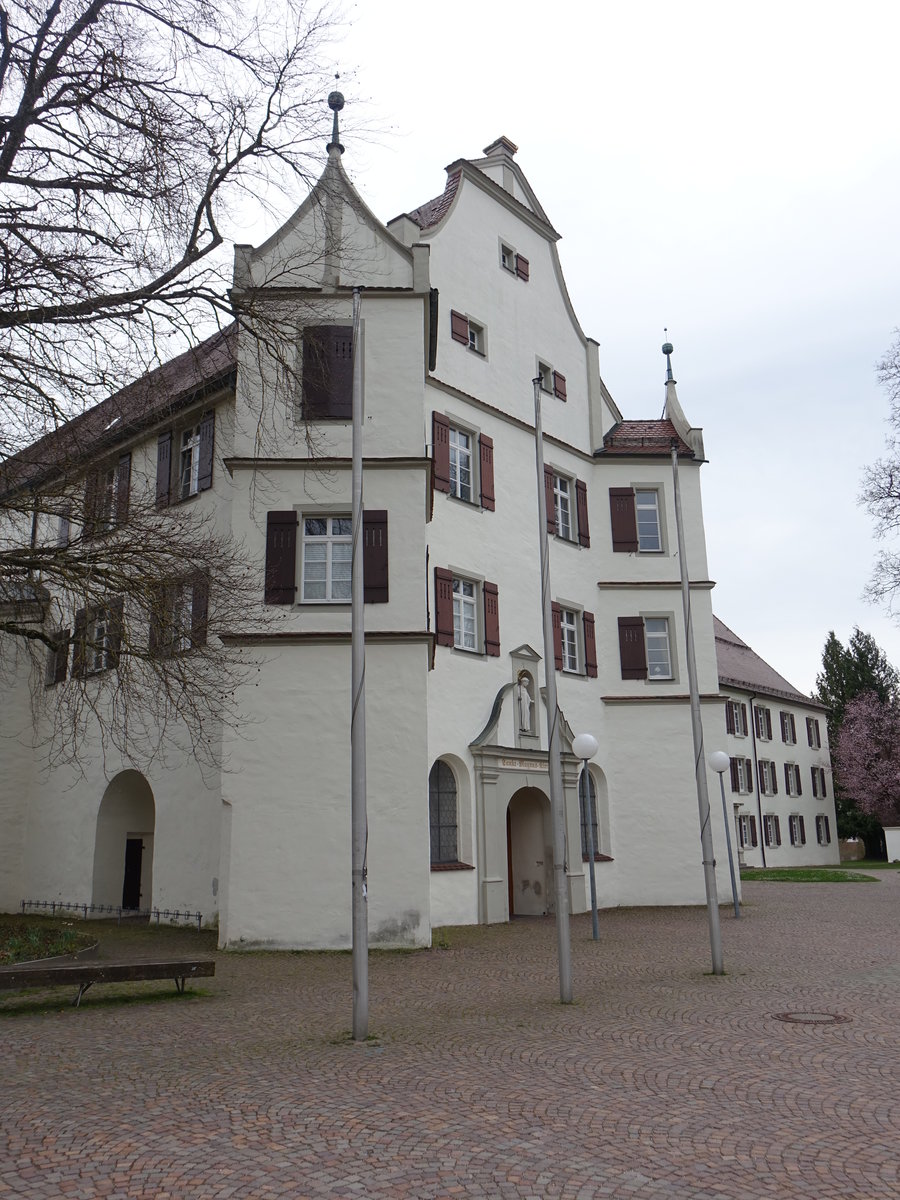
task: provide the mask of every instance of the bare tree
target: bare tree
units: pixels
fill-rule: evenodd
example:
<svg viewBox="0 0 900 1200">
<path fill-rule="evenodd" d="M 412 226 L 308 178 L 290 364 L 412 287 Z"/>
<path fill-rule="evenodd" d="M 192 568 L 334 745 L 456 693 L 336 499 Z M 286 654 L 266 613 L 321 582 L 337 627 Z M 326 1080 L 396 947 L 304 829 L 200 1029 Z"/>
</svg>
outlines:
<svg viewBox="0 0 900 1200">
<path fill-rule="evenodd" d="M 874 518 L 876 537 L 889 538 L 900 532 L 900 329 L 897 329 L 893 342 L 885 357 L 878 365 L 877 372 L 879 381 L 887 392 L 890 406 L 889 422 L 891 430 L 887 440 L 886 454 L 865 470 L 860 501 Z M 885 605 L 893 612 L 896 599 L 900 592 L 900 553 L 891 549 L 884 549 L 879 553 L 867 591 L 872 599 Z"/>
<path fill-rule="evenodd" d="M 235 357 L 225 227 L 236 207 L 248 201 L 276 205 L 289 188 L 292 204 L 319 171 L 325 121 L 323 47 L 332 27 L 332 13 L 299 0 L 246 8 L 235 0 L 54 0 L 45 8 L 28 0 L 10 0 L 0 13 L 0 642 L 15 645 L 18 670 L 25 655 L 35 680 L 35 703 L 56 757 L 76 759 L 85 729 L 99 723 L 106 748 L 113 745 L 135 761 L 153 758 L 165 741 L 214 762 L 217 753 L 209 717 L 225 714 L 241 669 L 219 640 L 260 587 L 243 551 L 202 506 L 160 507 L 151 482 L 135 478 L 123 491 L 114 460 L 96 470 L 97 456 L 208 395 L 212 404 L 234 392 Z M 239 317 L 265 340 L 264 323 L 244 296 Z M 286 343 L 281 319 L 271 321 L 273 345 Z M 70 678 L 60 685 L 64 650 Z M 203 341 L 197 331 L 220 330 Z"/>
</svg>

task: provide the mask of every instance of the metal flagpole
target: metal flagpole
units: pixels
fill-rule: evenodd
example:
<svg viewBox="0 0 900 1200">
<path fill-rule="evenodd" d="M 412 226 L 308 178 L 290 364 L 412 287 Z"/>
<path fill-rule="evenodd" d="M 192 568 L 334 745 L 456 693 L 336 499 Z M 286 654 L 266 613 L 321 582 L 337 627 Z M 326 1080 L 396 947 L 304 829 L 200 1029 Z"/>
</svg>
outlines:
<svg viewBox="0 0 900 1200">
<path fill-rule="evenodd" d="M 548 731 L 548 758 L 551 811 L 553 830 L 554 877 L 559 967 L 560 1001 L 571 1004 L 573 997 L 567 880 L 565 815 L 560 754 L 560 734 L 556 682 L 549 572 L 549 552 L 544 474 L 541 415 L 540 377 L 533 380 L 535 413 L 535 442 L 538 502 L 544 654 Z"/>
<path fill-rule="evenodd" d="M 368 1035 L 368 945 L 366 852 L 367 840 L 364 595 L 363 588 L 363 492 L 362 459 L 363 402 L 361 379 L 360 314 L 360 290 L 357 286 L 353 292 L 352 356 L 352 569 L 351 606 L 351 795 L 352 957 L 353 995 L 352 1032 L 354 1040 L 365 1040 Z"/>
<path fill-rule="evenodd" d="M 715 874 L 715 862 L 711 826 L 706 767 L 703 746 L 703 737 L 690 600 L 689 580 L 683 533 L 683 523 L 678 473 L 677 446 L 673 444 L 671 452 L 672 462 L 677 538 L 684 616 L 686 650 L 695 769 L 701 836 L 701 847 L 708 915 L 713 973 L 719 975 L 724 973 L 722 946 Z"/>
</svg>

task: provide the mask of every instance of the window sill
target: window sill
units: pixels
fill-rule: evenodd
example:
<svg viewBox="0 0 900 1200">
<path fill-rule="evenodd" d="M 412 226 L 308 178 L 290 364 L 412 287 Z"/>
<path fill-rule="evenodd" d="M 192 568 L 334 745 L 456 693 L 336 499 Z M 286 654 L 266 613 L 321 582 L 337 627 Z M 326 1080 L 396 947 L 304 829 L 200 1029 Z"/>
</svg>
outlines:
<svg viewBox="0 0 900 1200">
<path fill-rule="evenodd" d="M 594 862 L 610 862 L 614 861 L 614 857 L 603 854 L 599 851 L 595 851 L 594 856 Z M 590 862 L 590 854 L 582 854 L 582 862 Z"/>
<path fill-rule="evenodd" d="M 457 861 L 456 862 L 440 863 L 431 863 L 430 868 L 431 872 L 466 871 L 475 870 L 474 866 Z"/>
</svg>

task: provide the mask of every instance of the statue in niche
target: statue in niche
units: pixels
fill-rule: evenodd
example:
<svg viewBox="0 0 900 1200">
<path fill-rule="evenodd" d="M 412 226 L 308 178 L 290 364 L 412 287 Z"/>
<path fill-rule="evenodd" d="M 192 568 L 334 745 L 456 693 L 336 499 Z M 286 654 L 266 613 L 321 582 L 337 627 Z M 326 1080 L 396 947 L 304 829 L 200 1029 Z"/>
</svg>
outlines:
<svg viewBox="0 0 900 1200">
<path fill-rule="evenodd" d="M 533 734 L 533 698 L 531 690 L 532 681 L 529 673 L 523 670 L 518 673 L 516 688 L 516 697 L 519 731 L 528 734 Z"/>
</svg>

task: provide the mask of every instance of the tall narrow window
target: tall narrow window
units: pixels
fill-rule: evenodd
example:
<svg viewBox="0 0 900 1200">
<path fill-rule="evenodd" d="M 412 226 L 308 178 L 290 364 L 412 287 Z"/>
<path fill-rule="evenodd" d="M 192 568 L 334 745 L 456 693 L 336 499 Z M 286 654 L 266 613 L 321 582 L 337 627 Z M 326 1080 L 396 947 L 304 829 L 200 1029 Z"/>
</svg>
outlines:
<svg viewBox="0 0 900 1200">
<path fill-rule="evenodd" d="M 429 778 L 430 851 L 432 864 L 456 863 L 458 859 L 458 807 L 456 782 L 452 770 L 445 762 L 438 760 L 432 767 Z"/>
<path fill-rule="evenodd" d="M 200 426 L 196 425 L 184 430 L 181 435 L 180 452 L 180 476 L 179 493 L 181 500 L 197 494 L 199 482 L 200 446 Z"/>
<path fill-rule="evenodd" d="M 662 550 L 659 519 L 658 494 L 656 490 L 635 490 L 635 507 L 638 542 L 638 548 L 640 552 L 658 552 Z"/>
<path fill-rule="evenodd" d="M 476 585 L 470 581 L 458 578 L 453 578 L 453 608 L 454 646 L 459 649 L 477 651 L 477 643 Z"/>
<path fill-rule="evenodd" d="M 576 612 L 562 608 L 560 612 L 560 620 L 562 651 L 562 670 L 572 673 L 579 673 L 578 636 L 578 622 Z"/>
<path fill-rule="evenodd" d="M 590 845 L 586 817 L 589 810 L 590 816 L 590 824 L 593 846 L 595 855 L 601 852 L 599 839 L 595 785 L 589 771 L 582 771 L 579 777 L 579 788 L 582 860 L 588 860 L 590 852 Z M 585 779 L 587 783 L 587 798 L 585 794 Z"/>
<path fill-rule="evenodd" d="M 672 678 L 672 671 L 669 638 L 668 622 L 667 618 L 644 618 L 646 640 L 648 677 L 652 679 L 667 679 Z"/>
<path fill-rule="evenodd" d="M 565 477 L 554 474 L 553 478 L 554 494 L 554 504 L 556 516 L 557 532 L 559 536 L 567 540 L 572 540 L 571 508 L 570 495 L 570 481 Z"/>
<path fill-rule="evenodd" d="M 449 433 L 450 494 L 468 502 L 472 501 L 472 439 L 471 435 L 451 426 Z"/>
<path fill-rule="evenodd" d="M 352 564 L 351 519 L 348 515 L 331 517 L 305 517 L 303 521 L 302 601 L 345 602 L 351 600 L 351 572 Z"/>
</svg>

